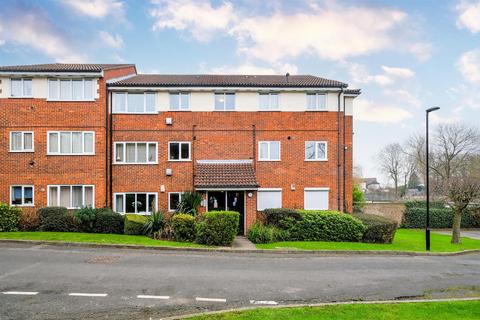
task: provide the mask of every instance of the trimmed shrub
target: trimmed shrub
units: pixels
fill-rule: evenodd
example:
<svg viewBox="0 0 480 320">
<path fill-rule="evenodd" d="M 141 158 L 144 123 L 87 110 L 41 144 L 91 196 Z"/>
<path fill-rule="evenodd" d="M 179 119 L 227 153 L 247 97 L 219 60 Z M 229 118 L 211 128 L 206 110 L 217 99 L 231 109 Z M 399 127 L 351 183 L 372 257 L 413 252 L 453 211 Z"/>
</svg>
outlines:
<svg viewBox="0 0 480 320">
<path fill-rule="evenodd" d="M 438 208 L 434 207 L 430 209 L 430 228 L 451 228 L 453 224 L 454 213 L 452 208 Z M 404 216 L 403 221 L 401 226 L 404 228 L 425 228 L 426 220 L 426 207 L 407 207 Z M 476 226 L 476 222 L 474 217 L 471 211 L 467 210 L 462 213 L 461 228 L 472 228 Z"/>
<path fill-rule="evenodd" d="M 124 233 L 128 235 L 142 235 L 144 234 L 143 229 L 144 224 L 147 219 L 145 216 L 136 214 L 126 214 L 124 218 Z"/>
<path fill-rule="evenodd" d="M 409 201 L 405 202 L 405 206 L 407 209 L 408 210 L 410 208 L 426 208 L 426 201 L 424 200 L 411 200 L 413 201 Z M 446 206 L 445 202 L 441 201 L 430 201 L 430 209 L 444 209 Z"/>
<path fill-rule="evenodd" d="M 238 232 L 239 220 L 240 213 L 233 211 L 214 211 L 205 213 L 201 221 L 197 226 L 197 232 L 196 241 L 203 244 L 223 246 L 230 246 Z"/>
<path fill-rule="evenodd" d="M 279 227 L 281 227 L 285 219 L 290 219 L 299 220 L 301 217 L 300 212 L 296 210 L 292 209 L 289 209 L 280 208 L 276 209 L 265 209 L 263 212 L 264 218 L 265 216 L 265 221 L 267 225 L 271 225 Z"/>
<path fill-rule="evenodd" d="M 288 231 L 284 230 L 271 226 L 266 226 L 259 222 L 258 222 L 251 226 L 247 234 L 247 238 L 254 243 L 268 243 L 281 241 L 288 240 L 289 236 Z"/>
<path fill-rule="evenodd" d="M 397 227 L 397 225 L 395 221 L 382 217 L 374 215 L 366 214 L 355 214 L 354 217 L 360 220 L 366 227 L 365 231 L 362 238 L 362 242 L 373 243 L 392 243 Z"/>
<path fill-rule="evenodd" d="M 175 214 L 171 219 L 171 223 L 170 223 L 173 233 L 173 238 L 177 241 L 194 241 L 196 233 L 195 220 L 193 216 L 189 214 Z"/>
<path fill-rule="evenodd" d="M 38 212 L 33 208 L 22 208 L 22 212 L 20 218 L 19 225 L 19 229 L 22 231 L 38 231 L 40 227 L 40 220 L 38 214 Z"/>
<path fill-rule="evenodd" d="M 68 232 L 73 232 L 78 230 L 74 221 L 73 213 L 68 212 L 67 208 L 63 207 L 46 207 L 38 210 L 38 214 L 40 221 L 40 230 L 43 231 Z"/>
<path fill-rule="evenodd" d="M 8 204 L 0 203 L 0 232 L 18 231 L 19 221 L 20 221 L 21 211 L 19 208 L 7 205 Z"/>
<path fill-rule="evenodd" d="M 95 221 L 97 217 L 97 209 L 89 207 L 85 207 L 74 211 L 73 215 L 79 231 L 84 232 L 92 232 Z"/>
<path fill-rule="evenodd" d="M 365 229 L 365 227 L 361 221 L 355 218 L 350 215 L 335 211 L 327 211 L 304 210 L 300 211 L 301 219 L 296 221 L 290 221 L 288 228 L 291 240 L 302 241 L 334 241 L 338 242 L 342 241 L 351 242 L 357 242 L 361 240 Z"/>
<path fill-rule="evenodd" d="M 120 214 L 115 212 L 108 208 L 103 208 L 101 209 L 97 209 L 95 221 L 93 225 L 92 232 L 96 233 L 117 234 L 124 234 L 124 217 Z"/>
</svg>

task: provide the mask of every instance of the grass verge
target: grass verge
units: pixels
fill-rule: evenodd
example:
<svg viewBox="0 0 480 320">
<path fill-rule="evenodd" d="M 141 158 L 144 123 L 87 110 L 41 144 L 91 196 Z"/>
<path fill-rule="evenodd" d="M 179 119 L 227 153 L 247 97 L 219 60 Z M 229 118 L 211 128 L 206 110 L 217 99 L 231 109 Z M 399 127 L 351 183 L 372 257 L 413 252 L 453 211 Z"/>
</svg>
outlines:
<svg viewBox="0 0 480 320">
<path fill-rule="evenodd" d="M 402 251 L 407 251 L 420 252 L 425 251 L 425 231 L 408 229 L 399 229 L 396 233 L 394 240 L 392 244 L 376 244 L 348 242 L 330 242 L 308 241 L 293 241 L 279 242 L 267 244 L 257 244 L 256 247 L 260 249 L 287 249 L 310 250 L 379 250 Z M 476 249 L 480 249 L 480 240 L 465 238 L 462 239 L 460 244 L 450 244 L 451 236 L 431 233 L 431 252 L 452 252 Z"/>
<path fill-rule="evenodd" d="M 328 320 L 332 319 L 341 320 L 356 320 L 360 319 L 377 320 L 425 320 L 436 319 L 449 320 L 458 319 L 467 320 L 480 319 L 480 301 L 454 301 L 450 302 L 431 302 L 409 303 L 387 304 L 357 304 L 337 305 L 318 307 L 273 308 L 262 308 L 246 311 L 230 312 L 218 314 L 212 314 L 189 318 L 191 320 L 241 320 L 245 319 L 252 320 L 266 320 L 270 319 L 281 320 Z"/>
</svg>

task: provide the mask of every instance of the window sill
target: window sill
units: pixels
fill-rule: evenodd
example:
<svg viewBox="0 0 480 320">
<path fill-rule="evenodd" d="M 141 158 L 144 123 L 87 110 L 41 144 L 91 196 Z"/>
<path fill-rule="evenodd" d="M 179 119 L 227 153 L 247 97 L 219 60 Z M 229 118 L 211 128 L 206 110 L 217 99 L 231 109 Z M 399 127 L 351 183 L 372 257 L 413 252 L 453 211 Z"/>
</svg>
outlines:
<svg viewBox="0 0 480 320">
<path fill-rule="evenodd" d="M 18 96 L 19 97 L 15 96 L 11 96 L 8 98 L 13 99 L 31 99 L 35 97 L 32 96 L 20 96 L 22 97 Z"/>
<path fill-rule="evenodd" d="M 95 153 L 91 154 L 90 153 L 88 154 L 59 154 L 47 153 L 47 156 L 93 156 L 97 155 Z"/>
<path fill-rule="evenodd" d="M 258 162 L 281 162 L 281 159 L 277 160 L 272 160 L 268 159 L 270 160 L 263 159 L 259 159 Z"/>
<path fill-rule="evenodd" d="M 97 99 L 80 100 L 68 100 L 52 99 L 48 99 L 47 97 L 46 101 L 49 102 L 95 102 L 96 100 Z"/>
<path fill-rule="evenodd" d="M 315 110 L 311 109 L 308 109 L 305 111 L 310 112 L 328 112 L 328 110 L 324 109 Z"/>
<path fill-rule="evenodd" d="M 179 160 L 175 160 L 169 159 L 168 162 L 190 162 L 193 160 L 189 159 L 185 159 L 185 160 L 183 159 Z"/>
<path fill-rule="evenodd" d="M 32 204 L 27 204 L 19 205 L 11 204 L 11 206 L 20 207 L 33 207 L 36 205 Z"/>
<path fill-rule="evenodd" d="M 10 153 L 33 153 L 36 151 L 32 150 L 9 150 Z"/>
<path fill-rule="evenodd" d="M 129 163 L 117 162 L 113 162 L 114 165 L 158 165 L 158 162 L 154 162 L 140 163 Z"/>
<path fill-rule="evenodd" d="M 306 159 L 303 161 L 308 162 L 326 162 L 329 160 L 327 159 L 317 159 L 311 160 L 313 159 Z"/>
<path fill-rule="evenodd" d="M 160 113 L 158 112 L 113 112 L 110 114 L 115 114 L 132 115 L 156 115 Z"/>
</svg>

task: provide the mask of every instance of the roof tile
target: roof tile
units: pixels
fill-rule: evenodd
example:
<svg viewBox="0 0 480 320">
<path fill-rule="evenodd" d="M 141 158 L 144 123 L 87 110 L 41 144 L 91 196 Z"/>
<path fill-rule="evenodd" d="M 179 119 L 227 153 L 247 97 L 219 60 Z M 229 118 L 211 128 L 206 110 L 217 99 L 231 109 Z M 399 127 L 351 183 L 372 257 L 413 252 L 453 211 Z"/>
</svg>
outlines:
<svg viewBox="0 0 480 320">
<path fill-rule="evenodd" d="M 28 65 L 6 66 L 0 66 L 0 71 L 9 72 L 100 72 L 104 70 L 108 70 L 131 66 L 134 66 L 134 64 L 73 64 L 55 63 L 50 64 L 40 64 Z"/>
<path fill-rule="evenodd" d="M 252 163 L 240 162 L 216 162 L 212 163 L 196 163 L 195 172 L 194 184 L 196 188 L 257 188 L 258 186 L 254 169 Z"/>
</svg>

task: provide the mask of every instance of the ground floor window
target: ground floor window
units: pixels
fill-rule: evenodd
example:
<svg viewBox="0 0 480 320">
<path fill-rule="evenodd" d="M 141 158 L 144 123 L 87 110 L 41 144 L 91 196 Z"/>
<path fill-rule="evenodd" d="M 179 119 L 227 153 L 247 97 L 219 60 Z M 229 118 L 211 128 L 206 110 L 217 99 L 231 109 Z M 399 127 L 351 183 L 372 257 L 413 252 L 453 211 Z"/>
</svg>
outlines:
<svg viewBox="0 0 480 320">
<path fill-rule="evenodd" d="M 276 188 L 272 189 L 258 189 L 257 194 L 257 210 L 261 211 L 266 209 L 273 208 L 282 208 L 282 189 L 280 188 Z"/>
<path fill-rule="evenodd" d="M 34 187 L 30 185 L 23 185 L 19 186 L 11 186 L 11 199 L 10 203 L 11 205 L 20 206 L 33 206 L 34 204 Z"/>
<path fill-rule="evenodd" d="M 128 213 L 149 214 L 156 211 L 157 205 L 157 193 L 115 193 L 114 211 L 121 213 Z"/>
<path fill-rule="evenodd" d="M 304 188 L 304 210 L 329 210 L 329 188 Z"/>
<path fill-rule="evenodd" d="M 177 210 L 179 206 L 182 197 L 182 193 L 180 192 L 170 192 L 168 195 L 168 210 L 172 212 Z"/>
<path fill-rule="evenodd" d="M 70 209 L 80 208 L 85 207 L 94 207 L 94 185 L 48 185 L 48 206 L 61 206 Z"/>
</svg>

